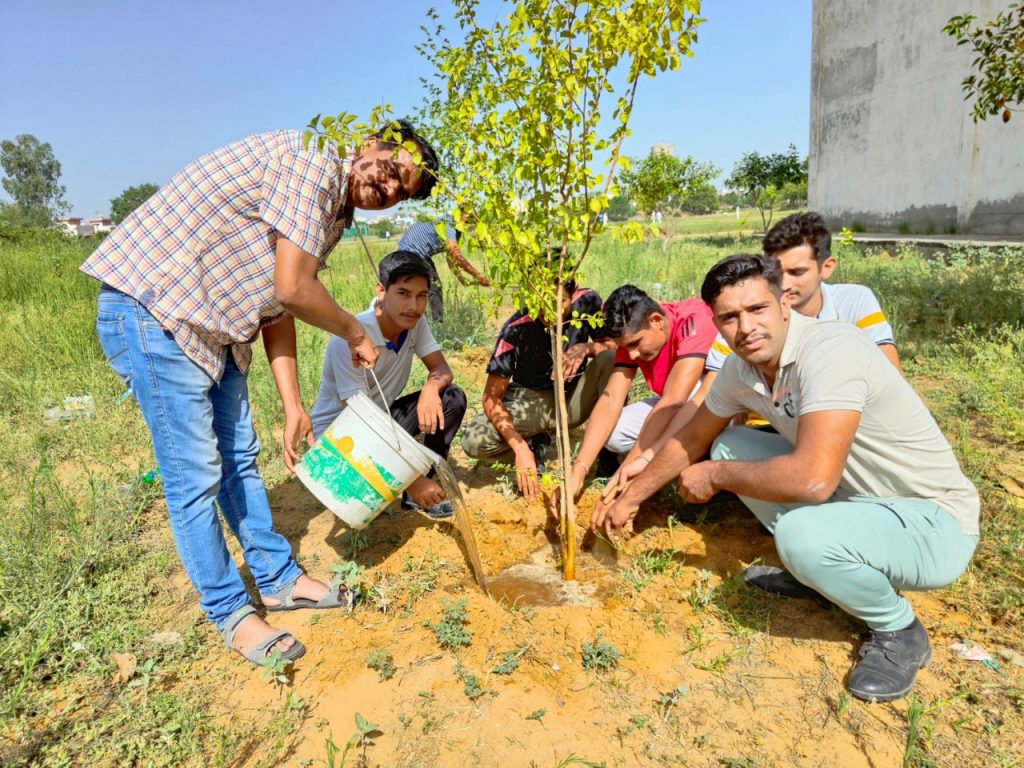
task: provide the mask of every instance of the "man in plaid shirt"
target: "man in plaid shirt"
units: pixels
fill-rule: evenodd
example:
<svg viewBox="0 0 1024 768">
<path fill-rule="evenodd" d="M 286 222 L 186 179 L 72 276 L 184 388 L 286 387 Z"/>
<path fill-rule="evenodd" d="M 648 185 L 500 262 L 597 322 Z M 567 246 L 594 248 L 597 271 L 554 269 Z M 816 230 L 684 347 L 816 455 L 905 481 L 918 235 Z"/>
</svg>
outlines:
<svg viewBox="0 0 1024 768">
<path fill-rule="evenodd" d="M 304 149 L 301 132 L 284 130 L 256 135 L 221 148 L 193 162 L 117 227 L 80 268 L 102 282 L 97 327 L 104 353 L 137 399 L 151 433 L 163 479 L 170 520 L 179 554 L 209 619 L 215 622 L 229 646 L 257 664 L 276 649 L 293 661 L 304 653 L 304 646 L 288 633 L 277 631 L 257 616 L 226 545 L 215 502 L 239 541 L 268 611 L 334 607 L 344 603 L 344 594 L 300 572 L 287 541 L 274 530 L 269 502 L 256 462 L 259 450 L 248 399 L 246 376 L 252 358 L 251 343 L 261 334 L 285 411 L 284 452 L 287 467 L 295 466 L 300 438 L 312 443 L 311 421 L 301 402 L 297 376 L 295 317 L 347 340 L 355 364 L 372 368 L 379 352 L 354 317 L 339 306 L 316 276 L 351 220 L 354 208 L 379 211 L 406 199 L 429 198 L 437 165 L 435 152 L 405 120 L 400 122 L 401 141 L 415 141 L 422 161 L 378 134 L 365 141 L 353 158 L 343 160 L 333 147 Z"/>
</svg>

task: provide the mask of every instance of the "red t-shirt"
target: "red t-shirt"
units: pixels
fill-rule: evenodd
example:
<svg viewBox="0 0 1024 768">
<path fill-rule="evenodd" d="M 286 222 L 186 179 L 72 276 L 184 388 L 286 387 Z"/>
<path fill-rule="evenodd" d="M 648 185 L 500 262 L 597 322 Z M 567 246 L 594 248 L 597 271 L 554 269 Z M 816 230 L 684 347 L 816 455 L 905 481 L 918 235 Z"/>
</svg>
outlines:
<svg viewBox="0 0 1024 768">
<path fill-rule="evenodd" d="M 648 387 L 658 395 L 662 395 L 668 377 L 676 361 L 683 358 L 694 357 L 705 358 L 717 334 L 717 330 L 713 322 L 711 309 L 701 299 L 695 299 L 660 304 L 670 325 L 669 337 L 658 356 L 652 361 L 631 361 L 627 349 L 621 348 L 616 351 L 615 366 L 639 368 L 645 377 Z"/>
</svg>

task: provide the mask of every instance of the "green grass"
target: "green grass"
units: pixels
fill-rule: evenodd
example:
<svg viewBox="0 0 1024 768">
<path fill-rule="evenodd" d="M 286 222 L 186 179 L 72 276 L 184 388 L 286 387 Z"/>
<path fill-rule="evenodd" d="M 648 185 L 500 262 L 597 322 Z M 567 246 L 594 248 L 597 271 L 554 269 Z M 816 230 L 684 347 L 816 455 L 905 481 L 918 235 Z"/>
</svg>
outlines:
<svg viewBox="0 0 1024 768">
<path fill-rule="evenodd" d="M 181 571 L 159 501 L 161 487 L 138 483 L 139 476 L 155 467 L 149 436 L 133 401 L 120 401 L 123 388 L 103 358 L 94 329 L 98 285 L 76 269 L 96 242 L 35 234 L 17 241 L 0 239 L 0 404 L 6 432 L 0 447 L 0 765 L 231 763 L 235 756 L 259 743 L 267 764 L 283 751 L 302 710 L 287 703 L 264 725 L 209 716 L 217 695 L 194 663 L 217 641 L 195 607 L 185 615 L 164 582 Z M 952 589 L 954 595 L 982 626 L 1024 606 L 1024 578 L 1019 555 L 1024 545 L 1024 514 L 1019 503 L 997 489 L 997 462 L 1020 456 L 1024 425 L 1024 251 L 960 250 L 930 261 L 913 252 L 883 254 L 840 246 L 836 281 L 862 282 L 874 288 L 894 325 L 908 376 L 926 398 L 984 499 L 982 543 L 967 576 Z M 710 264 L 731 253 L 759 249 L 759 220 L 745 212 L 746 224 L 738 228 L 733 214 L 677 219 L 663 225 L 675 236 L 626 247 L 599 238 L 585 267 L 583 282 L 605 295 L 624 281 L 634 282 L 663 300 L 693 296 Z M 485 290 L 457 287 L 442 263 L 437 264 L 445 280 L 449 322 L 436 331 L 446 349 L 489 347 L 497 321 Z M 282 419 L 271 374 L 258 350 L 249 384 L 263 453 L 260 466 L 271 487 L 285 476 L 275 433 Z M 358 312 L 370 305 L 375 280 L 359 242 L 341 245 L 320 277 L 344 306 Z M 300 381 L 308 405 L 316 395 L 326 334 L 303 325 L 299 331 Z M 393 584 L 409 605 L 433 589 L 442 562 L 410 563 Z M 45 424 L 41 414 L 66 396 L 89 393 L 96 402 L 96 419 Z M 135 653 L 138 667 L 126 684 L 113 686 L 113 653 Z M 669 558 L 656 554 L 637 566 L 638 583 L 672 568 Z M 695 610 L 711 607 L 716 595 L 706 579 L 695 584 L 688 597 Z M 731 609 L 741 624 L 760 625 L 763 605 L 738 605 Z M 170 624 L 182 634 L 179 644 L 154 645 L 152 635 Z M 387 603 L 390 584 L 370 584 L 373 599 Z M 376 259 L 394 244 L 372 242 Z"/>
</svg>

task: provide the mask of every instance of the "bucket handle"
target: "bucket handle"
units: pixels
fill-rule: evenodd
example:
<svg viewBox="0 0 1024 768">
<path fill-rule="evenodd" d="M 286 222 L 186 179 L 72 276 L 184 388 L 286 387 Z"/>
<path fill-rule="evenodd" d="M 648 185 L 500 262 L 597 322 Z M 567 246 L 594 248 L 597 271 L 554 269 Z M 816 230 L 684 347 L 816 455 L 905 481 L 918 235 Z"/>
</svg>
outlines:
<svg viewBox="0 0 1024 768">
<path fill-rule="evenodd" d="M 369 380 L 367 373 L 372 377 L 375 384 L 380 395 L 382 406 L 388 419 L 391 423 L 396 443 L 394 447 L 397 453 L 402 453 L 401 440 L 398 431 L 398 426 L 388 411 L 387 406 L 387 400 L 377 377 L 372 368 L 363 368 L 364 377 L 368 392 L 370 389 Z"/>
</svg>

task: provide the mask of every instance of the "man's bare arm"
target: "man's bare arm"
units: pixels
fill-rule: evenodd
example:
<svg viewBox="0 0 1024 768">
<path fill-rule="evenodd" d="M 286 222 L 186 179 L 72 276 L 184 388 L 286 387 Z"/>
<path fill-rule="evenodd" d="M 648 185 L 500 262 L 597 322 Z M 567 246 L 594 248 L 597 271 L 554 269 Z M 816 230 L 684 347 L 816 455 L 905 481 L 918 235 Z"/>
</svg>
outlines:
<svg viewBox="0 0 1024 768">
<path fill-rule="evenodd" d="M 860 420 L 858 411 L 836 410 L 816 412 L 800 416 L 796 444 L 792 453 L 757 462 L 735 461 L 710 461 L 694 471 L 692 500 L 698 501 L 702 495 L 724 490 L 770 502 L 818 504 L 828 500 L 839 485 Z M 685 485 L 688 479 L 685 472 L 680 482 Z"/>
<path fill-rule="evenodd" d="M 902 373 L 902 369 L 897 347 L 893 344 L 879 344 L 879 348 L 891 363 Z"/>
<path fill-rule="evenodd" d="M 354 357 L 358 356 L 364 363 L 373 366 L 379 354 L 375 346 L 367 338 L 363 328 L 353 315 L 341 308 L 317 277 L 318 263 L 317 259 L 280 235 L 277 241 L 274 277 L 275 289 L 275 299 L 293 316 L 309 324 L 325 330 L 346 340 Z"/>
<path fill-rule="evenodd" d="M 610 537 L 613 529 L 631 529 L 632 521 L 640 504 L 706 454 L 715 438 L 728 426 L 729 419 L 718 417 L 702 404 L 693 417 L 680 432 L 670 437 L 661 451 L 654 457 L 643 471 L 633 479 L 616 498 L 606 497 L 595 507 L 591 525 L 596 529 L 602 526 Z"/>
</svg>

